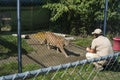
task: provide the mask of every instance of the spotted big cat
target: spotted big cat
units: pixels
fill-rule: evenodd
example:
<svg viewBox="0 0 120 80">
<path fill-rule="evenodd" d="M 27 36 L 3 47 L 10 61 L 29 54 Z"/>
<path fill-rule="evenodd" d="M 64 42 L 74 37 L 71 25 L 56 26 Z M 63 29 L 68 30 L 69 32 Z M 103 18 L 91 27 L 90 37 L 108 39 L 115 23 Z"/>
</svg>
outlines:
<svg viewBox="0 0 120 80">
<path fill-rule="evenodd" d="M 64 46 L 68 46 L 69 44 L 69 40 L 66 40 L 64 37 L 56 35 L 52 32 L 46 32 L 45 35 L 46 36 L 45 40 L 47 44 L 48 49 L 52 48 L 50 46 L 58 47 L 57 48 L 57 52 L 61 51 L 67 58 L 68 56 L 64 49 Z"/>
</svg>

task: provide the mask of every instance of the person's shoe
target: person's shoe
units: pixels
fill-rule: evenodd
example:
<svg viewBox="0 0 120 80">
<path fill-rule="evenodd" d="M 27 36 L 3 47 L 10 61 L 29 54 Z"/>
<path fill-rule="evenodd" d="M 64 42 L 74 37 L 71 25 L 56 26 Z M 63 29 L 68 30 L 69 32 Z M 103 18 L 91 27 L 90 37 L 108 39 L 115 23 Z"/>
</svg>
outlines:
<svg viewBox="0 0 120 80">
<path fill-rule="evenodd" d="M 95 68 L 97 69 L 95 70 L 99 71 L 103 71 L 104 68 L 101 66 Z"/>
</svg>

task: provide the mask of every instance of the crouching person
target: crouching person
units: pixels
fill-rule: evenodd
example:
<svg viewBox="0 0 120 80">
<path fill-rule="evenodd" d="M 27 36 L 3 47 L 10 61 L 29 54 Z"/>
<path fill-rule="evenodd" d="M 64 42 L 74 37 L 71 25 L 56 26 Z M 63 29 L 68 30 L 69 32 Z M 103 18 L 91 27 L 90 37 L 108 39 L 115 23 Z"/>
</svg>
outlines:
<svg viewBox="0 0 120 80">
<path fill-rule="evenodd" d="M 87 59 L 96 58 L 104 56 L 111 54 L 113 54 L 112 44 L 111 44 L 110 40 L 106 37 L 102 35 L 102 30 L 100 29 L 95 29 L 93 33 L 92 31 L 92 33 L 94 37 L 93 41 L 92 39 L 91 47 L 87 47 L 86 50 L 87 51 L 86 56 Z M 108 60 L 100 60 L 102 61 L 98 61 L 93 63 L 96 69 L 100 71 L 104 69 L 103 66 L 106 65 L 107 61 Z"/>
</svg>

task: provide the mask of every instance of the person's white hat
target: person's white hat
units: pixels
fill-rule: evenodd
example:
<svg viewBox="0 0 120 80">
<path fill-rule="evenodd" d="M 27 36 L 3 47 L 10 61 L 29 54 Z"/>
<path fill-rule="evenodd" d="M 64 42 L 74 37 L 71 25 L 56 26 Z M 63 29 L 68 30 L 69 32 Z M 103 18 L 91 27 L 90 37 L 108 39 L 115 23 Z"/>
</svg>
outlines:
<svg viewBox="0 0 120 80">
<path fill-rule="evenodd" d="M 102 30 L 100 29 L 95 29 L 93 33 L 92 31 L 92 34 L 102 34 Z"/>
</svg>

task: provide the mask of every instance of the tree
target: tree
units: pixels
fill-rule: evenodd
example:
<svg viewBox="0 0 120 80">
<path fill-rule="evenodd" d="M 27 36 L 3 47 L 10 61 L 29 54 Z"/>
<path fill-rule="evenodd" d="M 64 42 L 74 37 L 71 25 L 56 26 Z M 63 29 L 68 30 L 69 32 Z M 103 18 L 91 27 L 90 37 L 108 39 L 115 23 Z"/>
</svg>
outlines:
<svg viewBox="0 0 120 80">
<path fill-rule="evenodd" d="M 88 33 L 92 31 L 95 28 L 98 26 L 101 26 L 102 27 L 104 16 L 104 12 L 105 0 L 95 1 L 97 0 L 59 0 L 58 2 L 52 3 L 48 3 L 44 5 L 43 4 L 43 8 L 46 8 L 50 10 L 51 12 L 51 17 L 50 19 L 52 22 L 59 21 L 62 26 L 60 26 L 64 28 L 69 32 L 73 31 L 74 28 L 74 31 L 80 33 L 81 28 L 87 30 Z M 116 11 L 117 8 L 118 10 L 118 6 L 119 0 L 109 0 L 109 6 L 107 19 L 108 21 L 113 18 L 116 20 L 119 19 L 115 16 L 118 14 L 118 11 Z M 72 27 L 71 25 L 76 21 L 80 24 L 76 26 L 76 25 Z M 113 8 L 115 9 L 114 11 Z M 92 29 L 91 28 L 92 26 Z"/>
</svg>

